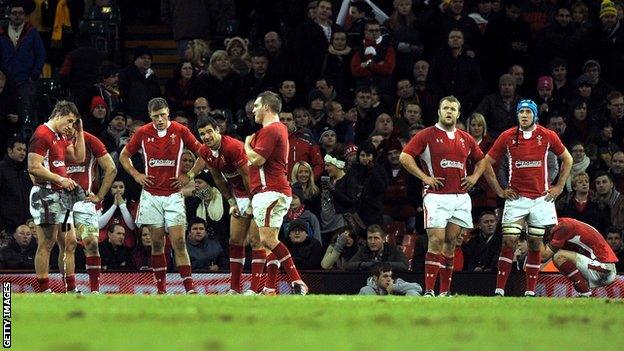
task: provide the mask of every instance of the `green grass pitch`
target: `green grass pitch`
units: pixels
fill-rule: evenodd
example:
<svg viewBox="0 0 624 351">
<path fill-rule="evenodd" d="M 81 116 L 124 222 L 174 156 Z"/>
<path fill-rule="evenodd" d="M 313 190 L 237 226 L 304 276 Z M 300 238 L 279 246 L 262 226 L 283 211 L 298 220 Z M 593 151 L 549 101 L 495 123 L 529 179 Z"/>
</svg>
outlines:
<svg viewBox="0 0 624 351">
<path fill-rule="evenodd" d="M 277 296 L 271 297 L 174 295 L 166 296 L 100 295 L 56 295 L 14 294 L 12 301 L 12 349 L 53 351 L 92 350 L 315 350 L 333 351 L 348 350 L 495 350 L 499 351 L 520 350 L 536 351 L 541 350 L 622 350 L 624 343 L 624 301 L 599 299 L 511 298 L 476 297 L 430 298 L 337 296 Z"/>
</svg>

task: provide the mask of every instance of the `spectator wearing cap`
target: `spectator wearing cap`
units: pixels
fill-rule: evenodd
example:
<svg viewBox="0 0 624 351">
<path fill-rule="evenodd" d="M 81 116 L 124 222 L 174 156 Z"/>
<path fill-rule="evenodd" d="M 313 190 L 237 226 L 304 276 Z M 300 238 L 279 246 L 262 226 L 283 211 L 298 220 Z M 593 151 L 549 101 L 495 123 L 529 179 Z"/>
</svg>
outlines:
<svg viewBox="0 0 624 351">
<path fill-rule="evenodd" d="M 586 75 L 580 75 L 575 81 L 575 86 L 576 88 L 574 92 L 571 96 L 572 100 L 579 100 L 585 102 L 587 105 L 589 115 L 594 118 L 599 118 L 602 108 L 605 104 L 605 101 L 601 101 L 596 98 L 593 93 L 593 84 L 591 79 Z"/>
<path fill-rule="evenodd" d="M 321 154 L 323 157 L 327 154 L 332 154 L 344 147 L 342 144 L 337 142 L 337 133 L 329 126 L 324 128 L 320 135 L 319 140 Z"/>
<path fill-rule="evenodd" d="M 297 220 L 302 221 L 307 225 L 307 231 L 311 237 L 322 243 L 323 242 L 321 236 L 320 223 L 316 215 L 306 208 L 306 206 L 304 202 L 306 198 L 301 184 L 294 184 L 291 186 L 293 195 L 290 207 L 286 215 L 285 221 L 285 225 Z"/>
<path fill-rule="evenodd" d="M 288 174 L 292 173 L 292 168 L 294 164 L 300 161 L 305 161 L 312 166 L 315 180 L 319 178 L 323 172 L 323 161 L 319 147 L 314 140 L 312 134 L 303 129 L 298 129 L 295 123 L 293 114 L 289 112 L 279 112 L 279 120 L 287 127 L 289 136 L 288 170 Z"/>
<path fill-rule="evenodd" d="M 558 111 L 560 113 L 566 113 L 567 107 L 563 101 L 554 100 L 553 93 L 554 87 L 553 78 L 549 76 L 540 76 L 537 81 L 537 85 L 536 90 L 537 93 L 534 100 L 539 108 L 539 113 L 542 115 L 552 112 Z"/>
<path fill-rule="evenodd" d="M 146 107 L 150 99 L 161 96 L 160 87 L 152 67 L 152 54 L 150 50 L 147 46 L 140 46 L 134 49 L 133 62 L 119 73 L 119 84 L 120 94 L 122 101 L 122 110 L 130 117 L 149 122 L 149 118 Z"/>
<path fill-rule="evenodd" d="M 295 220 L 288 223 L 288 235 L 284 243 L 290 251 L 293 260 L 297 268 L 303 270 L 320 270 L 324 252 L 321 243 L 316 239 L 312 237 L 308 234 L 308 225 L 302 220 Z"/>
<path fill-rule="evenodd" d="M 600 63 L 603 76 L 620 91 L 624 91 L 624 45 L 621 44 L 624 39 L 624 27 L 621 19 L 618 19 L 618 11 L 611 0 L 603 0 L 600 7 L 599 16 L 599 23 L 593 28 L 591 44 L 592 42 L 591 52 L 596 56 Z"/>
<path fill-rule="evenodd" d="M 516 89 L 516 82 L 513 76 L 509 74 L 503 74 L 499 79 L 498 88 L 498 92 L 493 94 L 486 95 L 476 109 L 476 111 L 485 117 L 490 135 L 496 136 L 506 129 L 513 127 L 516 123 L 516 115 L 515 108 L 522 97 L 517 94 Z"/>
<path fill-rule="evenodd" d="M 82 114 L 89 115 L 92 109 L 88 109 L 91 102 L 90 97 L 91 87 L 100 80 L 99 71 L 105 57 L 104 54 L 92 46 L 89 36 L 80 32 L 76 39 L 77 48 L 66 55 L 62 66 L 59 73 L 61 80 L 67 88 L 76 102 L 78 107 Z"/>
<path fill-rule="evenodd" d="M 125 114 L 121 111 L 111 112 L 109 120 L 107 119 L 107 128 L 99 134 L 99 137 L 106 147 L 109 153 L 116 161 L 120 150 L 125 144 L 129 136 L 129 132 L 127 128 L 127 120 Z"/>
<path fill-rule="evenodd" d="M 94 96 L 90 102 L 89 110 L 89 114 L 83 117 L 83 124 L 84 130 L 94 135 L 100 135 L 106 128 L 109 120 L 108 115 L 109 110 L 107 105 L 103 98 L 99 96 Z"/>
<path fill-rule="evenodd" d="M 103 98 L 109 108 L 110 111 L 116 111 L 120 106 L 119 84 L 119 71 L 116 65 L 109 63 L 104 63 L 99 70 L 99 82 L 96 83 L 90 88 L 91 96 L 99 96 Z"/>
<path fill-rule="evenodd" d="M 606 82 L 600 77 L 601 73 L 601 67 L 600 63 L 596 60 L 587 60 L 583 65 L 582 70 L 582 74 L 583 74 L 590 78 L 592 85 L 592 95 L 594 95 L 597 100 L 601 101 L 605 100 L 609 93 L 610 93 L 616 89 L 611 85 Z"/>
<path fill-rule="evenodd" d="M 230 124 L 227 117 L 223 112 L 218 110 L 214 110 L 208 115 L 213 118 L 214 118 L 220 131 L 221 135 L 228 135 L 237 139 L 242 139 L 236 133 L 234 128 Z"/>
<path fill-rule="evenodd" d="M 333 130 L 336 135 L 336 141 L 339 143 L 346 144 L 353 143 L 355 137 L 352 123 L 345 120 L 345 113 L 342 104 L 336 101 L 330 101 L 325 104 L 325 112 L 324 116 L 315 126 L 315 133 L 318 137 L 319 143 L 321 143 L 322 135 L 323 132 L 329 129 Z"/>
</svg>

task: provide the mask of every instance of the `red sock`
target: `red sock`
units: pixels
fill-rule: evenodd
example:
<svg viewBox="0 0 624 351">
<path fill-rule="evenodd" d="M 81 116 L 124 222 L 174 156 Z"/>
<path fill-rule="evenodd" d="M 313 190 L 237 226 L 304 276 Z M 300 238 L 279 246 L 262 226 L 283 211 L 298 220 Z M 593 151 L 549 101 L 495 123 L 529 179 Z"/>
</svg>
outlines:
<svg viewBox="0 0 624 351">
<path fill-rule="evenodd" d="M 527 254 L 527 259 L 525 268 L 526 278 L 526 291 L 535 292 L 537 281 L 541 263 L 540 250 L 532 251 L 534 250 L 529 250 Z"/>
<path fill-rule="evenodd" d="M 230 268 L 231 276 L 230 280 L 231 284 L 231 289 L 241 293 L 241 276 L 244 264 L 245 258 L 245 250 L 244 246 L 234 245 L 229 245 L 230 264 Z"/>
<path fill-rule="evenodd" d="M 498 267 L 498 273 L 496 283 L 496 288 L 504 290 L 506 285 L 507 280 L 510 274 L 512 266 L 514 253 L 514 249 L 506 246 L 503 246 L 500 254 L 497 267 Z"/>
<path fill-rule="evenodd" d="M 261 288 L 261 280 L 264 268 L 266 261 L 266 254 L 263 248 L 259 250 L 252 250 L 252 255 L 251 274 L 252 272 L 251 281 L 251 290 L 255 292 L 259 292 Z"/>
<path fill-rule="evenodd" d="M 66 275 L 65 278 L 65 283 L 66 291 L 71 291 L 75 290 L 76 286 L 75 279 L 75 275 L 73 274 L 71 275 Z"/>
<path fill-rule="evenodd" d="M 43 292 L 48 289 L 49 289 L 49 278 L 45 277 L 47 278 L 37 278 L 37 280 L 39 287 L 39 292 Z"/>
<path fill-rule="evenodd" d="M 297 281 L 301 281 L 301 278 L 288 249 L 283 243 L 279 242 L 279 243 L 272 251 L 286 272 L 291 283 Z"/>
<path fill-rule="evenodd" d="M 90 288 L 91 292 L 99 291 L 99 280 L 101 268 L 101 258 L 98 256 L 91 257 L 86 257 L 86 267 L 89 278 Z"/>
<path fill-rule="evenodd" d="M 274 253 L 271 252 L 266 258 L 267 274 L 265 285 L 266 288 L 271 289 L 276 289 L 276 284 L 277 276 L 280 264 L 276 257 Z"/>
<path fill-rule="evenodd" d="M 192 290 L 195 290 L 194 283 L 191 273 L 191 266 L 189 265 L 181 265 L 177 267 L 179 271 L 180 275 L 183 280 L 184 288 L 185 286 L 185 291 L 188 292 Z"/>
<path fill-rule="evenodd" d="M 441 255 L 442 259 L 442 267 L 440 267 L 439 274 L 440 278 L 439 291 L 440 294 L 449 292 L 452 279 L 454 257 L 449 257 Z"/>
<path fill-rule="evenodd" d="M 157 254 L 152 256 L 152 263 L 153 273 L 155 278 L 158 291 L 159 294 L 163 294 L 166 293 L 166 258 L 164 254 Z"/>
<path fill-rule="evenodd" d="M 566 261 L 558 267 L 561 272 L 566 276 L 568 280 L 572 282 L 575 290 L 580 293 L 588 293 L 590 290 L 587 280 L 581 274 L 574 263 L 570 261 Z"/>
<path fill-rule="evenodd" d="M 433 291 L 434 289 L 437 278 L 440 268 L 443 257 L 441 254 L 435 254 L 427 251 L 425 258 L 425 291 Z"/>
</svg>

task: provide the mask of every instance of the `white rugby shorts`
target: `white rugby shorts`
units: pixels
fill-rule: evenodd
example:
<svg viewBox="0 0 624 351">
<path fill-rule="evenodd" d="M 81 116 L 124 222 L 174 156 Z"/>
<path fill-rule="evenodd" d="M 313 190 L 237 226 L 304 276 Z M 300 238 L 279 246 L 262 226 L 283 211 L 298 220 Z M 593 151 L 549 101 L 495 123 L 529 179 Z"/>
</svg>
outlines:
<svg viewBox="0 0 624 351">
<path fill-rule="evenodd" d="M 462 194 L 443 194 L 427 193 L 423 199 L 424 219 L 424 223 L 425 229 L 436 228 L 445 228 L 449 222 L 456 224 L 463 228 L 469 229 L 473 228 L 472 212 L 472 204 L 470 196 L 466 193 Z"/>
</svg>

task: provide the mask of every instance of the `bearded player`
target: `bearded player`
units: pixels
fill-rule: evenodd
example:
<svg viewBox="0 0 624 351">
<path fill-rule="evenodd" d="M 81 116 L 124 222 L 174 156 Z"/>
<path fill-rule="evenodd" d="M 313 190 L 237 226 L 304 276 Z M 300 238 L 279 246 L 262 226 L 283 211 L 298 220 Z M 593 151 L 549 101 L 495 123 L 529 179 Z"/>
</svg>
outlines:
<svg viewBox="0 0 624 351">
<path fill-rule="evenodd" d="M 591 289 L 611 284 L 617 276 L 615 264 L 619 260 L 609 245 L 600 233 L 593 227 L 583 222 L 570 218 L 562 217 L 545 238 L 545 246 L 541 254 L 542 263 L 552 258 L 555 265 L 564 276 L 572 283 L 575 290 L 582 296 L 591 296 Z"/>
<path fill-rule="evenodd" d="M 120 163 L 142 188 L 136 224 L 150 226 L 152 258 L 152 266 L 159 295 L 166 293 L 166 274 L 167 264 L 164 252 L 166 226 L 175 256 L 175 261 L 187 293 L 192 294 L 196 293 L 191 273 L 190 259 L 186 247 L 185 236 L 186 217 L 184 199 L 179 190 L 190 181 L 193 175 L 181 174 L 181 157 L 185 147 L 197 154 L 201 145 L 187 127 L 169 119 L 169 109 L 166 100 L 162 98 L 154 98 L 148 102 L 148 111 L 152 122 L 143 126 L 137 130 L 120 154 Z M 132 164 L 130 157 L 142 148 L 145 161 L 145 174 L 140 173 Z"/>
<path fill-rule="evenodd" d="M 35 183 L 30 193 L 30 212 L 36 225 L 37 243 L 37 249 L 35 259 L 35 268 L 38 284 L 39 292 L 52 292 L 49 286 L 49 264 L 50 252 L 55 243 L 62 224 L 66 221 L 65 217 L 68 209 L 61 205 L 60 199 L 62 191 L 73 191 L 77 186 L 76 182 L 68 178 L 65 161 L 83 162 L 85 158 L 85 146 L 82 125 L 79 119 L 79 112 L 73 103 L 66 101 L 58 101 L 48 121 L 36 128 L 29 146 L 28 161 L 28 171 L 34 178 Z M 76 122 L 76 141 L 73 143 L 65 136 Z"/>
<path fill-rule="evenodd" d="M 98 248 L 99 231 L 98 226 L 98 214 L 96 210 L 96 204 L 100 203 L 111 187 L 117 172 L 114 162 L 103 143 L 96 137 L 85 131 L 84 138 L 86 156 L 84 162 L 66 162 L 67 174 L 85 191 L 87 198 L 74 204 L 72 213 L 74 226 L 72 230 L 60 233 L 58 238 L 59 252 L 59 269 L 64 273 L 67 292 L 76 292 L 75 281 L 75 267 L 74 254 L 77 239 L 81 239 L 85 247 L 86 263 L 86 268 L 89 278 L 91 293 L 99 293 L 99 279 L 101 267 L 101 261 Z M 99 184 L 99 178 L 98 166 L 103 171 L 102 184 Z M 76 131 L 72 129 L 69 136 L 75 141 Z"/>
<path fill-rule="evenodd" d="M 438 112 L 439 120 L 435 125 L 427 128 L 416 134 L 405 147 L 400 156 L 400 162 L 409 173 L 419 178 L 425 184 L 423 202 L 425 226 L 428 238 L 428 249 L 425 260 L 425 296 L 429 297 L 434 296 L 434 287 L 438 274 L 440 275 L 439 296 L 449 296 L 453 269 L 453 264 L 456 241 L 463 229 L 472 228 L 471 199 L 467 192 L 474 186 L 487 167 L 487 163 L 483 158 L 483 153 L 472 136 L 456 127 L 457 120 L 460 114 L 460 102 L 453 96 L 447 96 L 440 100 Z M 468 176 L 466 165 L 468 158 L 476 162 L 475 172 Z M 416 161 L 418 157 L 420 166 Z"/>
<path fill-rule="evenodd" d="M 526 278 L 525 296 L 535 296 L 535 289 L 541 262 L 540 253 L 543 237 L 547 227 L 558 223 L 554 202 L 563 190 L 572 166 L 572 157 L 555 132 L 538 125 L 538 106 L 531 100 L 521 100 L 517 106 L 518 126 L 504 131 L 496 140 L 485 158 L 493 165 L 505 154 L 508 160 L 509 170 L 509 188 L 502 189 L 496 178 L 486 174 L 486 178 L 498 195 L 506 199 L 502 217 L 502 230 L 503 238 L 501 252 L 498 263 L 498 271 L 495 295 L 504 296 L 504 290 L 512 265 L 516 242 L 524 227 L 528 225 L 528 252 L 525 266 Z M 554 186 L 550 186 L 548 178 L 547 154 L 552 150 L 562 162 L 558 180 Z"/>
</svg>

